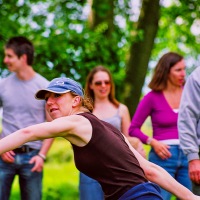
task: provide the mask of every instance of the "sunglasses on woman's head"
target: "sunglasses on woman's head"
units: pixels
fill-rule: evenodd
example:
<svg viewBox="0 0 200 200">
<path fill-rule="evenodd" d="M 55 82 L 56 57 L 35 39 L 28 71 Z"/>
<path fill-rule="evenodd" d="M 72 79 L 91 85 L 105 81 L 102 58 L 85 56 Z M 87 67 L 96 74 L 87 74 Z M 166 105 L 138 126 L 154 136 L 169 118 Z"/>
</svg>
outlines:
<svg viewBox="0 0 200 200">
<path fill-rule="evenodd" d="M 103 85 L 103 83 L 106 85 L 110 85 L 110 81 L 97 81 L 93 83 L 97 86 L 99 86 Z"/>
</svg>

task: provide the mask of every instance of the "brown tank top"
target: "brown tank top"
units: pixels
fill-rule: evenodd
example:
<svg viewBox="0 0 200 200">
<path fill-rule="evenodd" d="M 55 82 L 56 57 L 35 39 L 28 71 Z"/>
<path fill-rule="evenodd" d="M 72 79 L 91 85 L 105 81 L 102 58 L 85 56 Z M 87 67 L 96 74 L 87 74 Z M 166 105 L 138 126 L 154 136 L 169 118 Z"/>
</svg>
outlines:
<svg viewBox="0 0 200 200">
<path fill-rule="evenodd" d="M 115 200 L 122 196 L 126 192 L 131 188 L 137 185 L 142 183 L 147 182 L 143 171 L 139 164 L 139 163 L 135 156 L 129 148 L 122 135 L 120 131 L 108 123 L 100 120 L 92 114 L 90 112 L 78 114 L 83 116 L 89 120 L 93 128 L 91 140 L 89 141 L 87 145 L 83 147 L 79 147 L 72 144 L 74 152 L 75 163 L 78 170 L 98 181 L 101 185 L 105 195 L 105 199 L 110 200 Z"/>
</svg>

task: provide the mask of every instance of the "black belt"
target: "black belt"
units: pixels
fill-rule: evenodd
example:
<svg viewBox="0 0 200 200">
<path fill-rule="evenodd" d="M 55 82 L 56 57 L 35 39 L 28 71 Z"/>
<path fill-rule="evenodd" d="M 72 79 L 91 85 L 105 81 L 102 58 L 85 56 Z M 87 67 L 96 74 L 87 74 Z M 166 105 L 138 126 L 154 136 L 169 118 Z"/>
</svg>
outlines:
<svg viewBox="0 0 200 200">
<path fill-rule="evenodd" d="M 26 145 L 23 146 L 18 148 L 17 148 L 13 150 L 15 153 L 28 153 L 34 150 L 37 150 L 35 149 L 34 149 Z"/>
</svg>

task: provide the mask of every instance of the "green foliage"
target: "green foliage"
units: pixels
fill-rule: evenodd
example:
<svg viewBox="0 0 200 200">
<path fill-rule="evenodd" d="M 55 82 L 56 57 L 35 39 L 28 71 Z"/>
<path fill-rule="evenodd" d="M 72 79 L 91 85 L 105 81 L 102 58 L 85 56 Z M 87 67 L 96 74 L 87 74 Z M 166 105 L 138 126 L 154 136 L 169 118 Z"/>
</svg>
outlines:
<svg viewBox="0 0 200 200">
<path fill-rule="evenodd" d="M 57 145 L 56 150 L 56 151 L 51 150 L 49 154 L 48 158 L 46 162 L 46 164 L 63 163 L 69 162 L 73 162 L 73 152 L 70 145 L 70 148 L 68 142 L 64 140 L 64 141 L 63 143 L 61 139 L 57 139 L 57 141 L 53 143 L 56 144 L 54 143 L 59 143 L 59 148 Z M 56 148 L 53 146 L 54 150 Z"/>
<path fill-rule="evenodd" d="M 101 23 L 92 29 L 88 26 L 87 17 L 83 12 L 83 7 L 86 1 L 37 1 L 31 0 L 33 1 L 26 1 L 21 5 L 15 0 L 11 5 L 9 1 L 0 2 L 3 12 L 0 13 L 0 18 L 4 24 L 0 28 L 0 59 L 3 60 L 3 46 L 6 40 L 12 36 L 21 35 L 27 36 L 31 40 L 33 41 L 35 48 L 35 59 L 34 66 L 35 70 L 50 80 L 50 79 L 61 76 L 67 76 L 75 79 L 81 83 L 84 87 L 86 77 L 91 68 L 97 65 L 102 64 L 110 68 L 111 71 L 117 79 L 116 87 L 120 90 L 122 81 L 124 77 L 124 70 L 126 62 L 125 58 L 127 52 L 123 50 L 126 45 L 126 36 L 121 29 L 116 26 L 115 30 L 112 34 L 112 37 L 108 38 L 105 34 L 109 28 L 106 22 Z M 8 72 L 2 62 L 0 65 L 0 72 L 1 76 L 7 76 Z M 102 5 L 102 9 L 106 9 L 106 6 Z"/>
<path fill-rule="evenodd" d="M 52 162 L 45 165 L 43 185 L 43 200 L 67 200 L 65 199 L 77 200 L 79 199 L 78 184 L 78 170 L 75 168 L 73 160 L 63 163 L 61 161 L 55 162 L 55 160 L 52 164 Z M 66 149 L 64 150 L 68 149 L 70 148 L 64 148 Z"/>
<path fill-rule="evenodd" d="M 48 0 L 28 0 L 24 1 L 4 0 L 0 0 L 0 19 L 1 23 L 0 30 L 0 60 L 3 61 L 3 47 L 8 38 L 18 35 L 23 35 L 32 40 L 35 46 L 35 59 L 34 68 L 49 80 L 55 77 L 62 76 L 67 76 L 76 79 L 84 86 L 86 77 L 91 68 L 97 65 L 102 64 L 108 67 L 114 76 L 116 87 L 117 98 L 121 100 L 122 92 L 124 88 L 122 84 L 126 75 L 125 67 L 130 54 L 129 47 L 133 43 L 143 39 L 143 31 L 135 32 L 138 22 L 132 20 L 132 16 L 136 18 L 130 0 L 118 1 L 112 0 L 112 3 L 104 1 L 94 1 L 93 9 L 97 12 L 98 16 L 101 16 L 109 11 L 109 5 L 113 5 L 113 10 L 114 16 L 111 34 L 107 35 L 107 32 L 111 29 L 110 24 L 111 19 L 102 17 L 103 21 L 92 28 L 89 25 L 87 11 L 88 5 L 86 0 L 56 0 L 52 1 Z M 199 35 L 192 34 L 191 28 L 200 17 L 199 6 L 199 0 L 182 0 L 176 1 L 174 0 L 170 6 L 166 7 L 162 6 L 161 13 L 161 18 L 159 24 L 159 30 L 156 38 L 151 60 L 157 60 L 161 53 L 168 51 L 176 51 L 187 57 L 191 57 L 198 59 L 200 45 L 199 44 L 200 40 Z M 2 62 L 0 62 L 0 76 L 7 76 L 8 72 Z M 117 17 L 123 18 L 125 23 L 123 28 L 120 27 L 119 20 L 117 22 Z"/>
<path fill-rule="evenodd" d="M 194 36 L 191 29 L 193 25 L 194 27 L 195 20 L 199 20 L 200 16 L 200 9 L 199 5 L 200 1 L 199 0 L 189 1 L 182 0 L 175 2 L 168 7 L 162 7 L 162 13 L 160 21 L 158 34 L 156 40 L 154 51 L 154 56 L 156 57 L 164 52 L 169 51 L 175 51 L 183 55 L 186 59 L 193 57 L 194 59 L 198 59 L 198 53 L 200 50 L 200 44 L 199 46 L 200 41 L 199 34 Z"/>
</svg>

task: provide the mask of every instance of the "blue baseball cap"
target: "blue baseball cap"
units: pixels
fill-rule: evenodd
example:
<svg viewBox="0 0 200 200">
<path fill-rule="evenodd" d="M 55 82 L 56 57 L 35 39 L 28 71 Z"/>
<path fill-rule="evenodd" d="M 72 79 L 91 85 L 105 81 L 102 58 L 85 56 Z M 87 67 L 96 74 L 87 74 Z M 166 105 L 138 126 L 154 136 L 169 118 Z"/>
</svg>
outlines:
<svg viewBox="0 0 200 200">
<path fill-rule="evenodd" d="M 69 78 L 63 77 L 59 78 L 56 78 L 51 81 L 46 89 L 42 89 L 38 91 L 35 95 L 35 98 L 40 100 L 44 100 L 45 98 L 46 93 L 49 92 L 60 94 L 63 94 L 69 92 L 73 92 L 78 95 L 83 97 L 84 96 L 82 87 L 81 86 L 79 83 Z"/>
</svg>

